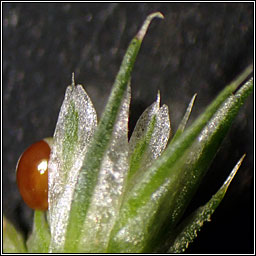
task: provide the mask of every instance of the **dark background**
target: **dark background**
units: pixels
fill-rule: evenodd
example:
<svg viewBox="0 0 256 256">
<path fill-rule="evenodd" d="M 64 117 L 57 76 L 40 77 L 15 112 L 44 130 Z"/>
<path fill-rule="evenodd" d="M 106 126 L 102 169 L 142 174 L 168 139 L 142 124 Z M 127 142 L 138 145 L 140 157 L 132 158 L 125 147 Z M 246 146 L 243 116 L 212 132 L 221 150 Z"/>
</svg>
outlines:
<svg viewBox="0 0 256 256">
<path fill-rule="evenodd" d="M 253 30 L 254 14 L 253 3 L 3 3 L 3 162 L 3 213 L 21 230 L 27 234 L 31 228 L 32 210 L 25 206 L 18 192 L 15 179 L 15 167 L 20 154 L 32 143 L 53 134 L 59 111 L 67 85 L 71 83 L 71 73 L 75 72 L 75 81 L 84 85 L 94 104 L 100 117 L 121 61 L 129 42 L 136 33 L 147 15 L 160 10 L 165 16 L 164 20 L 157 19 L 153 21 L 143 42 L 132 76 L 132 95 L 130 129 L 134 127 L 136 121 L 143 110 L 156 99 L 157 90 L 161 90 L 161 102 L 169 106 L 173 131 L 175 131 L 193 94 L 198 93 L 191 121 L 197 117 L 225 85 L 233 79 L 249 64 L 253 62 L 253 49 L 254 41 Z M 254 249 L 254 218 L 253 119 L 253 94 L 241 110 L 232 127 L 188 211 L 192 210 L 205 203 L 216 192 L 241 156 L 246 152 L 247 156 L 233 181 L 223 201 L 212 217 L 212 221 L 205 224 L 194 243 L 190 245 L 186 253 L 252 253 Z"/>
</svg>

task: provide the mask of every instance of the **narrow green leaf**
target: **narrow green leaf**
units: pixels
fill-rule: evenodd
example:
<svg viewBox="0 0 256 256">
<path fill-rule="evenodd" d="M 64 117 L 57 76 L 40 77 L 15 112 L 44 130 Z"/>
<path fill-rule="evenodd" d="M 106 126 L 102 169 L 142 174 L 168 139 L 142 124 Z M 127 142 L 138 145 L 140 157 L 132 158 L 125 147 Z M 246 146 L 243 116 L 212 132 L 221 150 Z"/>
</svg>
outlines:
<svg viewBox="0 0 256 256">
<path fill-rule="evenodd" d="M 173 143 L 183 132 L 185 128 L 190 115 L 194 104 L 195 99 L 197 95 L 198 94 L 194 94 L 194 95 L 191 100 L 188 107 L 187 106 L 186 112 L 176 132 L 170 143 Z"/>
<path fill-rule="evenodd" d="M 25 245 L 23 236 L 19 233 L 11 223 L 3 216 L 3 252 L 6 253 L 26 253 L 27 251 Z"/>
<path fill-rule="evenodd" d="M 100 168 L 105 154 L 108 148 L 110 141 L 121 105 L 126 93 L 128 84 L 131 77 L 131 72 L 139 50 L 142 40 L 151 21 L 154 17 L 162 17 L 160 13 L 154 13 L 147 18 L 141 29 L 131 42 L 124 57 L 118 74 L 114 83 L 112 91 L 106 107 L 94 136 L 84 160 L 83 163 L 76 186 L 68 223 L 68 230 L 65 243 L 65 252 L 77 252 L 81 234 L 80 230 L 85 220 L 92 198 L 93 193 L 98 180 Z"/>
<path fill-rule="evenodd" d="M 121 211 L 120 215 L 112 232 L 112 238 L 109 248 L 109 252 L 147 252 L 151 251 L 155 243 L 160 242 L 162 235 L 167 230 L 173 228 L 181 217 L 207 169 L 215 155 L 222 141 L 238 111 L 248 95 L 252 92 L 253 86 L 253 82 L 251 78 L 234 95 L 233 92 L 240 83 L 235 82 L 223 90 L 213 103 L 207 108 L 206 112 L 201 115 L 190 128 L 186 131 L 172 144 L 167 149 L 163 154 L 148 171 L 137 177 L 137 182 L 131 190 L 126 195 Z M 169 223 L 164 222 L 169 215 Z M 248 68 L 243 74 L 243 77 L 248 72 Z"/>
<path fill-rule="evenodd" d="M 128 172 L 128 122 L 130 98 L 130 86 L 128 86 L 126 95 L 123 101 L 112 133 L 111 142 L 108 146 L 105 153 L 99 170 L 97 183 L 95 186 L 94 190 L 83 226 L 79 228 L 81 233 L 79 244 L 77 251 L 82 252 L 99 253 L 105 252 L 107 247 L 111 230 L 118 215 L 125 183 Z"/>
<path fill-rule="evenodd" d="M 184 252 L 190 243 L 197 237 L 197 233 L 203 225 L 205 221 L 210 221 L 210 218 L 222 200 L 225 195 L 228 188 L 230 184 L 241 164 L 245 156 L 244 154 L 243 156 L 235 166 L 223 185 L 211 199 L 203 206 L 199 208 L 193 213 L 184 220 L 173 232 L 173 233 L 177 234 L 175 238 L 171 243 L 173 245 L 169 249 L 168 253 L 180 253 Z"/>
<path fill-rule="evenodd" d="M 47 222 L 46 219 L 45 213 L 41 211 L 35 211 L 34 214 L 34 219 L 33 230 L 28 239 L 27 244 L 28 252 L 31 253 L 48 253 L 49 246 L 50 242 L 50 230 Z"/>
</svg>

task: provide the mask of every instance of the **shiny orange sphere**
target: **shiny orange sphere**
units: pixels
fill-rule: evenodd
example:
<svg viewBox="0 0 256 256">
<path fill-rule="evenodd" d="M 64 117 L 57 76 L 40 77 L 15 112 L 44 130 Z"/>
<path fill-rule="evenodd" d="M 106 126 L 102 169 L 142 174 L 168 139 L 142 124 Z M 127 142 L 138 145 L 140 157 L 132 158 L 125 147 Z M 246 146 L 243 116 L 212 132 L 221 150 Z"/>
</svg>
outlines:
<svg viewBox="0 0 256 256">
<path fill-rule="evenodd" d="M 16 177 L 19 190 L 22 197 L 26 204 L 32 209 L 46 211 L 48 208 L 48 162 L 50 154 L 50 145 L 44 140 L 42 140 L 33 144 L 28 148 L 25 151 L 21 156 L 18 162 L 16 172 Z"/>
</svg>

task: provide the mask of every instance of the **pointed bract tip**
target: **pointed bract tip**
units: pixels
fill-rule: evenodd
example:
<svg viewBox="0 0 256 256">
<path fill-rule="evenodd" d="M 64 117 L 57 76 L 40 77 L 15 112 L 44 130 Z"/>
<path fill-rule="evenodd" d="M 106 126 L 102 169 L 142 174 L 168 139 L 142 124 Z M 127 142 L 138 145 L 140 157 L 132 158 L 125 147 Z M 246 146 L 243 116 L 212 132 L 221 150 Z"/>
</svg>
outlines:
<svg viewBox="0 0 256 256">
<path fill-rule="evenodd" d="M 232 180 L 240 167 L 246 155 L 247 154 L 244 154 L 237 163 L 224 183 L 222 187 L 223 187 L 225 191 L 226 191 Z"/>
<path fill-rule="evenodd" d="M 192 101 L 194 101 L 197 96 L 197 93 L 195 93 L 192 98 Z"/>
<path fill-rule="evenodd" d="M 157 102 L 159 107 L 160 107 L 160 90 L 158 90 L 156 102 Z"/>
<path fill-rule="evenodd" d="M 149 15 L 148 14 L 148 18 L 153 19 L 153 18 L 157 18 L 164 19 L 164 15 L 160 12 L 156 12 L 154 13 L 153 13 Z"/>
<path fill-rule="evenodd" d="M 141 28 L 137 34 L 136 36 L 138 40 L 142 41 L 152 20 L 152 19 L 156 18 L 160 18 L 163 19 L 164 17 L 162 13 L 160 12 L 154 12 L 156 13 L 151 13 L 153 14 L 148 15 Z"/>
<path fill-rule="evenodd" d="M 196 97 L 197 97 L 197 93 L 195 93 L 192 98 L 189 104 L 187 112 L 188 111 L 189 111 L 189 115 L 190 114 L 194 105 Z"/>
<path fill-rule="evenodd" d="M 72 76 L 72 86 L 74 89 L 75 85 L 75 76 L 73 71 Z"/>
</svg>

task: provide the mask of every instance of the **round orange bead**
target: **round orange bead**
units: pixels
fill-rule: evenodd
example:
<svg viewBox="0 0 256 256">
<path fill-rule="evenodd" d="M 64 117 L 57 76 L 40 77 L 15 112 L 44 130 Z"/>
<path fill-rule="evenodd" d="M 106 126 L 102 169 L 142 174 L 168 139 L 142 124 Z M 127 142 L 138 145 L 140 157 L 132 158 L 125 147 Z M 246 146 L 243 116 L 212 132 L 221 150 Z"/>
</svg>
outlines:
<svg viewBox="0 0 256 256">
<path fill-rule="evenodd" d="M 19 190 L 22 197 L 25 202 L 30 208 L 38 210 L 46 211 L 48 208 L 48 162 L 50 154 L 50 145 L 44 140 L 42 140 L 33 144 L 28 148 L 25 151 L 21 156 L 18 162 L 17 167 L 16 177 Z"/>
</svg>

